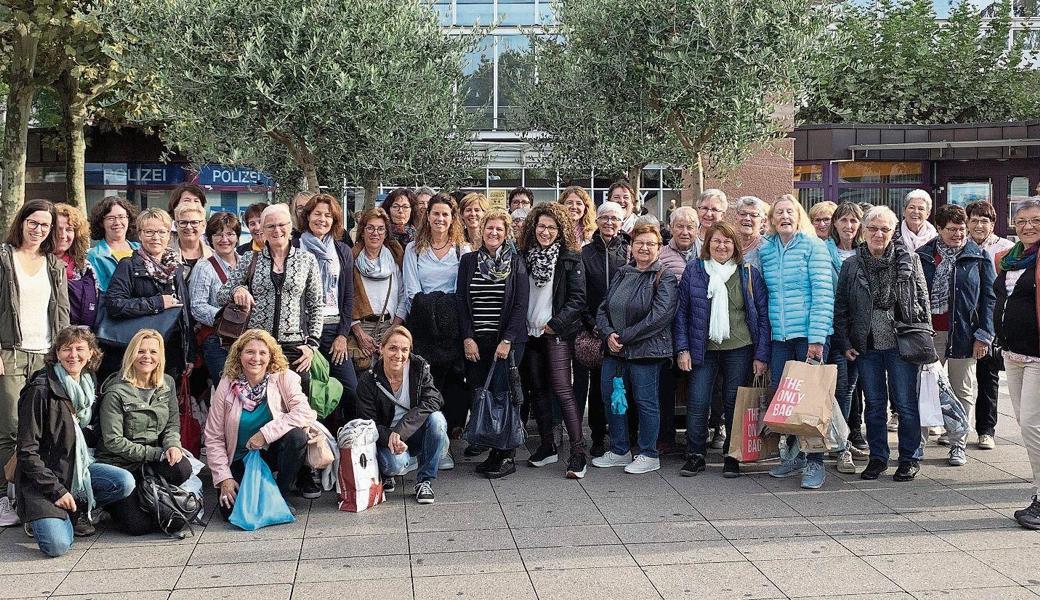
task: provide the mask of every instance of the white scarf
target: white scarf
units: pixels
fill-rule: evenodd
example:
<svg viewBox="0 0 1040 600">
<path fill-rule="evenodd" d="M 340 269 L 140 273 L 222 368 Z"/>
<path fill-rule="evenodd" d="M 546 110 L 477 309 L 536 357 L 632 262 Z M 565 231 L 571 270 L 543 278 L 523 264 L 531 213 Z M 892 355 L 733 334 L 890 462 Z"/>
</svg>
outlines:
<svg viewBox="0 0 1040 600">
<path fill-rule="evenodd" d="M 933 225 L 927 221 L 924 222 L 919 233 L 915 234 L 908 228 L 905 218 L 901 224 L 901 236 L 904 246 L 911 252 L 915 252 L 916 250 L 930 241 L 937 235 L 937 231 Z"/>
<path fill-rule="evenodd" d="M 709 339 L 720 344 L 730 337 L 729 306 L 728 290 L 726 283 L 735 272 L 737 268 L 736 262 L 731 259 L 722 265 L 713 259 L 704 260 L 704 267 L 709 277 L 707 296 L 711 301 L 709 325 Z"/>
</svg>

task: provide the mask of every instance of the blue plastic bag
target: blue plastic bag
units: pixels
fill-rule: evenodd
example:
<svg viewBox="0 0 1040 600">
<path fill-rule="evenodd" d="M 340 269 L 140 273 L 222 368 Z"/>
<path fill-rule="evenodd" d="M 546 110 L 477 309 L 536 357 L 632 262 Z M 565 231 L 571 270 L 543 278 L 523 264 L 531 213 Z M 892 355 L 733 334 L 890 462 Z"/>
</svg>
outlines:
<svg viewBox="0 0 1040 600">
<path fill-rule="evenodd" d="M 272 525 L 295 522 L 295 518 L 291 512 L 280 491 L 268 466 L 261 456 L 259 450 L 250 450 L 244 459 L 245 469 L 229 522 L 246 531 L 251 531 Z"/>
<path fill-rule="evenodd" d="M 627 411 L 627 398 L 623 378 L 621 375 L 613 377 L 613 387 L 611 395 L 611 408 L 612 414 L 619 415 L 624 415 Z"/>
</svg>

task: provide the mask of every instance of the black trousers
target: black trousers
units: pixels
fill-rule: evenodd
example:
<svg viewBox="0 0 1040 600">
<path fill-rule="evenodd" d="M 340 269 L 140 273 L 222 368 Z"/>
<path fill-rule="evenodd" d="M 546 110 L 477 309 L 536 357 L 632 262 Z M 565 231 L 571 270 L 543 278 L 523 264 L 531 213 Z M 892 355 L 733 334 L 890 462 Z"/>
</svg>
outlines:
<svg viewBox="0 0 1040 600">
<path fill-rule="evenodd" d="M 553 442 L 554 398 L 558 401 L 571 445 L 571 452 L 584 453 L 584 443 L 580 417 L 576 405 L 571 370 L 573 352 L 570 342 L 555 336 L 545 335 L 528 339 L 525 348 L 522 369 L 525 390 L 528 394 L 528 400 L 534 408 L 542 447 L 549 447 Z"/>
<path fill-rule="evenodd" d="M 146 512 L 142 509 L 137 489 L 126 498 L 108 506 L 107 509 L 113 518 L 113 522 L 127 535 L 137 536 L 160 531 L 155 515 Z M 172 466 L 164 459 L 148 463 L 149 467 L 157 474 L 163 477 L 169 484 L 179 486 L 188 480 L 191 476 L 191 465 L 186 457 Z M 141 482 L 141 469 L 131 469 L 137 483 Z"/>
<path fill-rule="evenodd" d="M 573 383 L 576 405 L 580 422 L 584 415 L 587 400 L 588 423 L 591 431 L 592 443 L 603 442 L 607 434 L 607 424 L 604 403 L 601 396 L 600 377 L 600 368 L 588 369 L 575 360 L 573 364 Z"/>
<path fill-rule="evenodd" d="M 261 456 L 275 475 L 275 479 L 283 498 L 287 497 L 302 471 L 306 471 L 305 476 L 309 476 L 310 468 L 304 469 L 308 438 L 306 432 L 300 428 L 294 428 L 261 452 Z M 237 483 L 241 483 L 245 469 L 244 460 L 236 460 L 231 463 L 230 468 L 233 478 Z M 234 505 L 227 507 L 220 503 L 218 498 L 218 506 L 223 517 L 226 521 L 233 511 Z"/>
<path fill-rule="evenodd" d="M 1003 361 L 1001 357 L 996 357 L 988 355 L 982 359 L 978 360 L 976 364 L 977 388 L 976 419 L 975 428 L 978 435 L 994 435 L 998 417 L 999 373 L 1003 368 Z"/>
</svg>

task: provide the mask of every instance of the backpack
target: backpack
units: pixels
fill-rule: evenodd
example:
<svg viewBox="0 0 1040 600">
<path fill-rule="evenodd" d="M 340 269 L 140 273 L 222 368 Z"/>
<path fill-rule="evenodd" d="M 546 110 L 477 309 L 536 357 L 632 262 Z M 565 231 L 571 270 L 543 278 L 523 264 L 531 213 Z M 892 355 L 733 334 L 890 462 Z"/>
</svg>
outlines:
<svg viewBox="0 0 1040 600">
<path fill-rule="evenodd" d="M 205 525 L 200 516 L 203 508 L 202 499 L 181 487 L 169 484 L 164 477 L 153 471 L 146 462 L 141 468 L 141 479 L 136 489 L 137 499 L 142 510 L 156 518 L 160 531 L 174 537 L 184 537 L 180 530 L 187 526 L 194 536 L 193 525 Z"/>
</svg>

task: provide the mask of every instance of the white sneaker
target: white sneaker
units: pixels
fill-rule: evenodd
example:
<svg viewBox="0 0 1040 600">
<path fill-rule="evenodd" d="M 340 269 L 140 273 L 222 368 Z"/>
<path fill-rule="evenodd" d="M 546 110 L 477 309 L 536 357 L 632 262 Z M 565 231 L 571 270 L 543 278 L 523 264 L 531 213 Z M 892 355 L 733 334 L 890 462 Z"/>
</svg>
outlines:
<svg viewBox="0 0 1040 600">
<path fill-rule="evenodd" d="M 995 441 L 993 436 L 984 434 L 979 436 L 978 441 L 978 448 L 984 450 L 991 450 L 995 448 Z"/>
<path fill-rule="evenodd" d="M 455 462 L 451 453 L 449 445 L 446 445 L 438 465 L 438 470 L 445 471 L 455 469 Z"/>
<path fill-rule="evenodd" d="M 853 460 L 851 450 L 847 449 L 841 452 L 840 451 L 837 461 L 837 472 L 845 474 L 856 474 L 856 466 Z"/>
<path fill-rule="evenodd" d="M 20 523 L 20 520 L 13 504 L 7 496 L 2 496 L 0 499 L 0 527 L 6 527 L 16 525 Z"/>
<path fill-rule="evenodd" d="M 618 455 L 609 450 L 602 455 L 603 456 L 593 458 L 592 461 L 593 466 L 600 468 L 619 467 L 626 467 L 633 462 L 629 455 Z"/>
<path fill-rule="evenodd" d="M 966 455 L 964 449 L 955 446 L 950 448 L 948 459 L 948 463 L 952 466 L 963 466 L 967 464 Z"/>
<path fill-rule="evenodd" d="M 630 474 L 640 474 L 658 470 L 660 469 L 660 463 L 659 458 L 646 456 L 641 454 L 635 456 L 631 463 L 625 466 L 624 471 Z"/>
<path fill-rule="evenodd" d="M 898 430 L 899 422 L 898 415 L 894 414 L 891 414 L 887 426 L 887 431 L 894 432 Z"/>
</svg>

